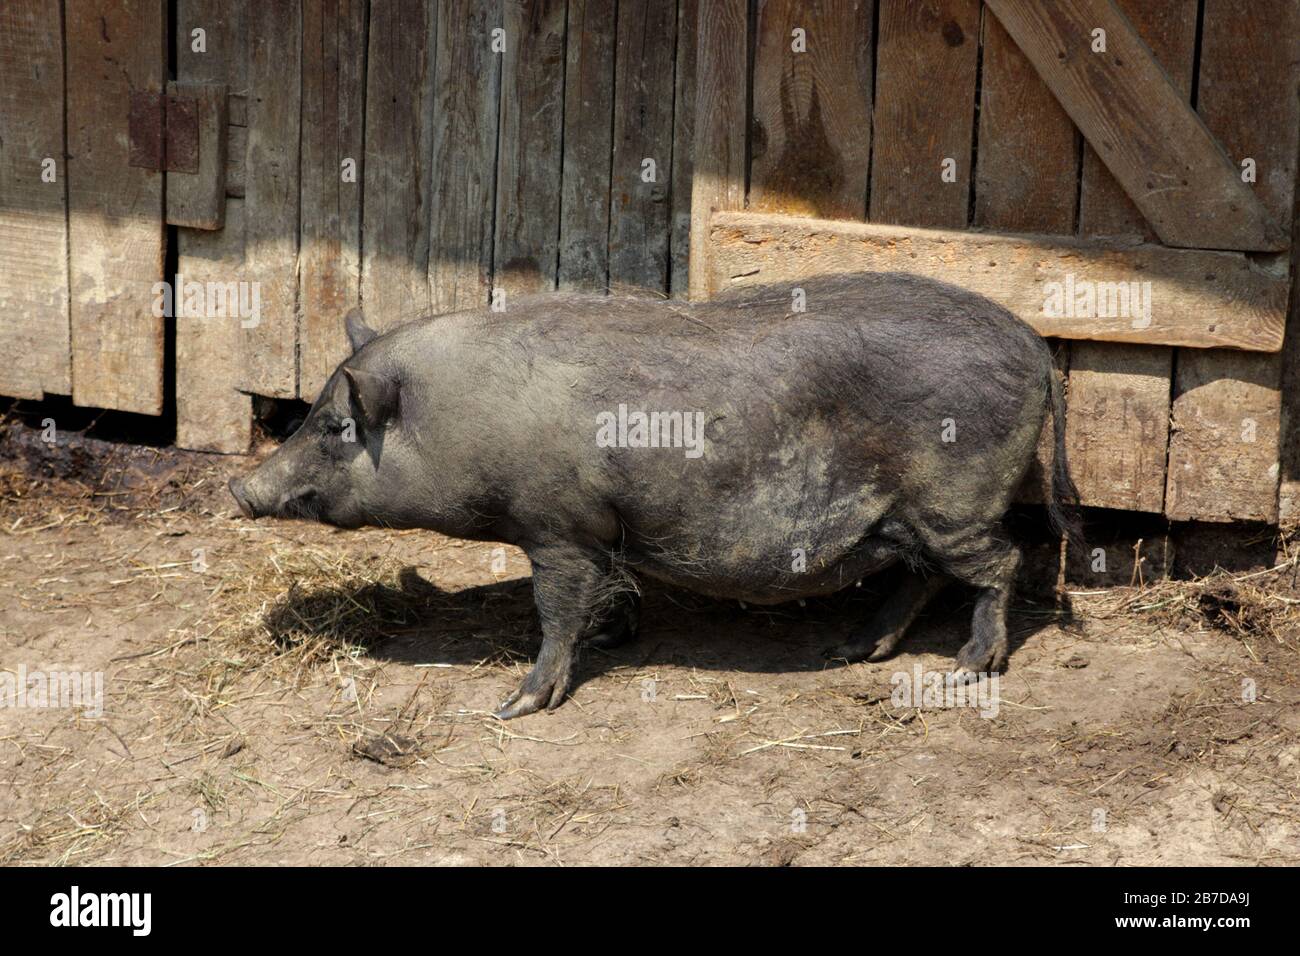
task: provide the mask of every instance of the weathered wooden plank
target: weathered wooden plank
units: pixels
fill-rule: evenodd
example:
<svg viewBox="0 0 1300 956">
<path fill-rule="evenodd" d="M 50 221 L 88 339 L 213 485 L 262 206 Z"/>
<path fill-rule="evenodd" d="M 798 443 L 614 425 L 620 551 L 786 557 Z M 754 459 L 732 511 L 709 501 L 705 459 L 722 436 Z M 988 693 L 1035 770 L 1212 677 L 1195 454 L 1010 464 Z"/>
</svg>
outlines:
<svg viewBox="0 0 1300 956">
<path fill-rule="evenodd" d="M 501 0 L 440 0 L 438 16 L 433 149 L 433 198 L 429 274 L 433 311 L 444 312 L 487 305 L 491 279 L 495 175 L 500 81 L 502 52 L 493 52 L 491 30 L 501 29 Z M 514 42 L 508 35 L 503 42 Z"/>
<path fill-rule="evenodd" d="M 610 157 L 612 153 L 612 119 L 617 5 L 601 0 L 569 0 L 566 51 L 563 164 L 558 282 L 560 288 L 603 291 L 606 287 L 608 262 Z"/>
<path fill-rule="evenodd" d="M 673 159 L 671 197 L 671 221 L 669 290 L 672 297 L 685 298 L 689 291 L 689 264 L 695 113 L 697 90 L 697 67 L 699 0 L 679 0 L 677 18 L 677 53 L 673 133 Z"/>
<path fill-rule="evenodd" d="M 864 219 L 871 144 L 872 37 L 874 4 L 866 0 L 761 0 L 758 9 L 753 101 L 752 148 L 749 209 L 856 220 Z"/>
<path fill-rule="evenodd" d="M 209 314 L 194 316 L 181 314 L 176 317 L 176 444 L 181 448 L 240 455 L 250 448 L 252 415 L 251 396 L 236 389 L 241 339 L 245 333 L 240 316 Z M 229 198 L 223 229 L 213 231 L 187 230 L 182 234 L 178 270 L 183 283 L 213 284 L 227 290 L 242 280 L 244 261 L 244 199 Z M 204 0 L 214 6 L 230 6 L 213 0 Z M 193 3 L 181 0 L 181 10 Z"/>
<path fill-rule="evenodd" d="M 245 38 L 248 45 L 248 140 L 244 214 L 246 231 L 245 266 L 247 276 L 260 289 L 260 321 L 242 330 L 242 389 L 268 397 L 287 398 L 297 397 L 297 368 L 298 318 L 297 311 L 300 189 L 301 71 L 302 26 L 301 0 L 286 0 L 275 4 L 250 3 L 245 10 Z"/>
<path fill-rule="evenodd" d="M 980 6 L 978 0 L 879 0 L 875 109 L 875 137 L 872 150 L 869 217 L 873 222 L 960 228 L 967 223 L 979 38 Z"/>
<path fill-rule="evenodd" d="M 669 209 L 672 156 L 676 0 L 647 0 L 620 6 L 618 17 L 609 248 L 609 289 L 626 293 L 663 293 L 667 291 L 670 226 Z"/>
<path fill-rule="evenodd" d="M 1067 443 L 1073 475 L 1083 505 L 1160 513 L 1163 505 L 1170 387 L 1170 349 L 1131 345 L 1087 343 L 1087 347 L 1073 348 L 1069 377 L 1069 406 L 1067 418 Z"/>
<path fill-rule="evenodd" d="M 983 42 L 979 146 L 976 170 L 974 226 L 1001 231 L 1069 235 L 1075 232 L 1076 181 L 1079 161 L 1079 137 L 1070 119 L 995 17 L 982 17 Z"/>
<path fill-rule="evenodd" d="M 21 356 L 23 360 L 0 363 L 0 395 L 39 399 L 47 393 L 68 394 L 71 390 L 67 213 L 67 169 L 65 164 L 63 35 L 59 7 L 40 0 L 21 0 L 0 5 L 0 185 L 0 344 L 9 356 Z"/>
<path fill-rule="evenodd" d="M 1174 250 L 1162 246 L 1088 243 L 1056 237 L 1004 235 L 866 224 L 752 213 L 716 213 L 710 233 L 709 291 L 848 270 L 903 271 L 949 282 L 992 298 L 1049 337 L 1267 350 L 1280 348 L 1288 286 L 1284 269 L 1268 268 L 1239 253 L 1199 250 Z M 1140 283 L 1125 307 L 1118 284 Z M 1090 314 L 1082 314 L 1089 296 L 1095 302 Z M 1073 301 L 1074 314 L 1058 314 Z"/>
<path fill-rule="evenodd" d="M 438 14 L 436 4 L 408 4 L 395 0 L 372 0 L 367 65 L 361 295 L 367 321 L 382 331 L 429 312 L 432 306 L 429 287 L 431 211 L 434 205 L 432 174 L 435 45 Z"/>
<path fill-rule="evenodd" d="M 697 86 L 693 159 L 689 268 L 689 294 L 693 300 L 708 296 L 710 218 L 715 210 L 742 209 L 745 200 L 747 93 L 744 79 L 747 68 L 747 0 L 711 0 L 700 7 L 697 29 Z"/>
<path fill-rule="evenodd" d="M 1112 0 L 1062 0 L 1048 5 L 1031 0 L 985 0 L 995 14 L 1165 243 L 1181 247 L 1275 251 L 1286 246 L 1287 236 L 1240 179 L 1235 168 Z M 1105 50 L 1093 52 L 1093 30 L 1105 30 Z"/>
<path fill-rule="evenodd" d="M 1198 10 L 1198 0 L 1120 0 L 1119 5 L 1184 99 L 1190 103 L 1193 80 Z M 1080 233 L 1087 237 L 1118 236 L 1139 238 L 1149 242 L 1159 241 L 1157 235 L 1092 146 L 1085 142 L 1083 146 L 1083 163 L 1080 190 Z"/>
<path fill-rule="evenodd" d="M 1226 352 L 1182 353 L 1177 355 L 1166 507 L 1170 517 L 1221 520 L 1250 517 L 1274 522 L 1278 514 L 1282 366 L 1280 356 L 1241 356 Z M 1290 229 L 1300 140 L 1300 104 L 1295 95 L 1300 65 L 1300 7 L 1288 0 L 1270 0 L 1248 8 L 1207 0 L 1203 19 L 1198 111 L 1233 159 L 1234 170 L 1244 158 L 1255 159 L 1257 181 L 1249 186 L 1275 221 Z"/>
<path fill-rule="evenodd" d="M 183 448 L 224 453 L 246 453 L 251 439 L 251 397 L 238 389 L 243 331 L 238 315 L 178 315 L 175 320 L 176 445 Z M 247 81 L 247 47 L 242 18 L 244 4 L 213 0 L 179 0 L 177 11 L 177 75 L 182 82 L 224 85 L 229 89 L 244 89 Z M 242 199 L 227 200 L 223 227 L 213 232 L 178 229 L 178 272 L 182 282 L 217 283 L 224 289 L 247 279 L 244 273 L 244 220 Z M 204 52 L 194 50 L 194 30 L 203 29 Z M 228 150 L 236 152 L 234 139 L 227 139 Z M 230 115 L 231 120 L 247 121 L 245 116 Z M 242 169 L 242 149 L 238 158 Z"/>
<path fill-rule="evenodd" d="M 1082 374 L 1071 376 L 1069 386 L 1070 405 L 1087 410 L 1070 419 L 1071 465 L 1082 504 L 1157 512 L 1163 509 L 1174 352 L 1168 347 L 1134 347 L 1109 343 L 1077 343 L 1072 347 Z M 1121 0 L 1122 8 L 1184 99 L 1190 101 L 1193 75 L 1198 0 Z M 1085 144 L 1080 199 L 1080 233 L 1086 238 L 1109 236 L 1156 242 L 1156 234 L 1089 144 Z"/>
<path fill-rule="evenodd" d="M 131 167 L 127 124 L 131 91 L 163 92 L 166 76 L 165 40 L 166 14 L 161 0 L 94 0 L 66 18 L 69 247 L 73 400 L 76 404 L 156 415 L 163 411 L 163 318 L 155 313 L 154 285 L 162 279 L 165 242 L 163 223 L 163 172 Z"/>
<path fill-rule="evenodd" d="M 1245 520 L 1276 521 L 1278 480 L 1279 368 L 1276 356 L 1259 356 L 1221 350 L 1183 350 L 1178 355 L 1165 507 L 1167 516 L 1175 520 Z"/>
<path fill-rule="evenodd" d="M 225 216 L 228 120 L 227 106 L 228 94 L 224 84 L 192 84 L 172 81 L 167 84 L 168 96 L 192 99 L 196 102 L 199 122 L 199 169 L 193 174 L 174 170 L 167 173 L 166 204 L 166 220 L 169 224 L 191 228 L 213 230 L 222 228 Z"/>
<path fill-rule="evenodd" d="M 360 301 L 361 192 L 364 179 L 364 109 L 366 58 L 366 0 L 303 0 L 301 207 L 300 265 L 299 394 L 312 402 L 336 365 L 350 353 L 343 323 L 345 314 Z"/>
<path fill-rule="evenodd" d="M 496 233 L 494 247 L 493 287 L 508 295 L 547 291 L 556 287 L 560 200 L 562 113 L 564 93 L 565 23 L 565 0 L 505 0 L 504 20 L 507 42 L 502 59 L 500 137 L 498 152 Z"/>
</svg>

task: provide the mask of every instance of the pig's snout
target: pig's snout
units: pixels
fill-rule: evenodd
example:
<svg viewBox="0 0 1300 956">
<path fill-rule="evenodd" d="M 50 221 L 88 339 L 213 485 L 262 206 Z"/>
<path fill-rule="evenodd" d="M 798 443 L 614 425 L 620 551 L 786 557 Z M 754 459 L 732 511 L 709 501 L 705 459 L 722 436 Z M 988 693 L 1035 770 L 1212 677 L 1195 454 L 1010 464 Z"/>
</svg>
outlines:
<svg viewBox="0 0 1300 956">
<path fill-rule="evenodd" d="M 229 488 L 241 511 L 246 518 L 255 519 L 257 516 L 247 495 L 244 481 L 238 478 L 233 478 L 229 483 Z"/>
</svg>

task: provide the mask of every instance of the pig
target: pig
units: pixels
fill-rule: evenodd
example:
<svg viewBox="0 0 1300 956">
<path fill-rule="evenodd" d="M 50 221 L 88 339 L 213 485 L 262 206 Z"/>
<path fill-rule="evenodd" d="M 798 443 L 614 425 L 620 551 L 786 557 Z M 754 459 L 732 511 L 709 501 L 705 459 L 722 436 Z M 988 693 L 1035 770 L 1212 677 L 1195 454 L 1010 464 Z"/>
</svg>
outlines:
<svg viewBox="0 0 1300 956">
<path fill-rule="evenodd" d="M 1008 651 L 1006 618 L 1021 552 L 1002 529 L 1003 516 L 1031 463 L 1049 412 L 1053 419 L 1054 458 L 1048 514 L 1057 531 L 1077 536 L 1076 497 L 1064 447 L 1065 413 L 1061 387 L 1047 343 L 1031 328 L 992 301 L 952 285 L 900 273 L 857 273 L 802 280 L 803 311 L 791 285 L 753 286 L 694 303 L 590 294 L 552 293 L 507 300 L 507 306 L 421 319 L 378 335 L 355 309 L 345 320 L 352 353 L 330 376 L 297 432 L 230 491 L 245 516 L 312 519 L 340 527 L 423 528 L 459 538 L 516 544 L 529 558 L 542 640 L 533 668 L 495 713 L 504 720 L 559 706 L 573 686 L 577 654 L 586 640 L 608 648 L 631 638 L 637 628 L 641 578 L 759 606 L 830 594 L 901 561 L 906 579 L 848 641 L 825 652 L 834 659 L 877 661 L 892 655 L 925 603 L 952 580 L 977 588 L 969 640 L 959 649 L 952 677 L 964 680 L 1004 668 Z"/>
</svg>

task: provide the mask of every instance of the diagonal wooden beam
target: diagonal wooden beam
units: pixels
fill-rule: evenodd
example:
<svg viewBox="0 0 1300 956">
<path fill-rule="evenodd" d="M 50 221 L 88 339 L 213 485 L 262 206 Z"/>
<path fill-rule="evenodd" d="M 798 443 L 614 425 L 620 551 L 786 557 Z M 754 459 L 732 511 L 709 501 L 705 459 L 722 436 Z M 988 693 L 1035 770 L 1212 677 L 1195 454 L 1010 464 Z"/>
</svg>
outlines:
<svg viewBox="0 0 1300 956">
<path fill-rule="evenodd" d="M 1286 249 L 1288 238 L 1241 178 L 1239 170 L 1169 78 L 1113 0 L 985 0 L 1088 141 L 1167 246 L 1258 251 Z M 1094 30 L 1105 30 L 1105 50 L 1094 53 Z"/>
</svg>

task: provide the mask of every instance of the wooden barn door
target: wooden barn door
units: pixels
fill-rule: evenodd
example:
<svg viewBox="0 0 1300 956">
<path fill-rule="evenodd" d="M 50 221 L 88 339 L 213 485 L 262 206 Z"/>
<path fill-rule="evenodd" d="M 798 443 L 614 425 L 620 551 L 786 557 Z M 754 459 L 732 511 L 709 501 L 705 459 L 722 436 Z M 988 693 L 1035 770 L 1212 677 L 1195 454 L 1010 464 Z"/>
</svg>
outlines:
<svg viewBox="0 0 1300 956">
<path fill-rule="evenodd" d="M 1054 339 L 1070 403 L 1067 444 L 1084 505 L 1162 513 L 1171 519 L 1276 521 L 1300 514 L 1300 399 L 1286 405 L 1284 370 L 1300 380 L 1300 300 L 1292 281 L 1298 259 L 1291 241 L 1300 134 L 1300 6 L 1291 0 L 1242 5 L 1219 0 L 861 0 L 811 5 L 785 0 L 719 0 L 701 17 L 690 289 L 695 298 L 745 284 L 787 281 L 824 272 L 894 269 L 943 279 L 985 294 Z M 1067 276 L 1090 288 L 1144 285 L 1149 316 L 1048 313 L 1044 288 Z M 753 116 L 741 117 L 749 94 Z"/>
</svg>

